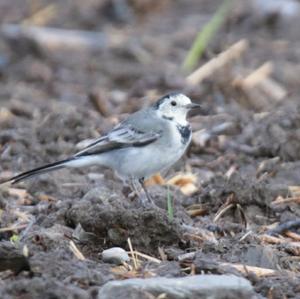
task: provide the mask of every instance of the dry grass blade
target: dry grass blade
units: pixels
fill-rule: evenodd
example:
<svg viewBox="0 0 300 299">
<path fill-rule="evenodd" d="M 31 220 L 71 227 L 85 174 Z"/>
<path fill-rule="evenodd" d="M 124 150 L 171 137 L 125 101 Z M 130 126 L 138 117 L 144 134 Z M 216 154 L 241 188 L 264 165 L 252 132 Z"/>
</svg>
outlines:
<svg viewBox="0 0 300 299">
<path fill-rule="evenodd" d="M 58 4 L 50 4 L 36 12 L 28 18 L 22 21 L 22 24 L 25 25 L 32 25 L 43 26 L 47 24 L 57 13 L 58 8 L 57 5 Z"/>
<path fill-rule="evenodd" d="M 201 231 L 193 233 L 191 232 L 185 232 L 183 235 L 184 238 L 188 240 L 192 240 L 197 242 L 199 243 L 208 242 L 212 244 L 218 244 L 218 242 L 213 233 L 208 231 L 202 230 Z"/>
<path fill-rule="evenodd" d="M 236 205 L 232 203 L 228 205 L 223 208 L 217 212 L 213 220 L 213 222 L 217 222 L 222 216 L 223 215 L 229 210 L 233 208 L 235 208 Z"/>
<path fill-rule="evenodd" d="M 20 211 L 15 209 L 14 208 L 11 212 L 19 218 L 17 219 L 21 222 L 29 222 L 31 220 L 32 216 L 33 215 L 31 215 L 26 212 Z"/>
<path fill-rule="evenodd" d="M 9 188 L 8 191 L 9 195 L 18 197 L 19 199 L 23 199 L 29 196 L 29 195 L 26 189 L 13 188 Z"/>
<path fill-rule="evenodd" d="M 138 277 L 138 273 L 134 270 L 133 270 L 132 266 L 126 263 L 122 264 L 124 265 L 116 266 L 111 268 L 111 272 L 119 276 L 124 279 L 127 278 L 133 278 Z"/>
<path fill-rule="evenodd" d="M 167 181 L 166 181 L 162 178 L 160 174 L 157 174 L 153 176 L 145 182 L 146 186 L 157 185 L 155 184 L 162 185 L 171 185 L 179 187 L 180 191 L 184 194 L 188 196 L 193 194 L 198 191 L 197 185 L 196 187 L 197 178 L 194 174 L 190 173 L 179 173 Z"/>
<path fill-rule="evenodd" d="M 0 110 L 0 121 L 5 122 L 3 121 L 8 121 L 12 119 L 13 119 L 14 115 L 10 110 L 4 107 L 1 107 Z"/>
<path fill-rule="evenodd" d="M 287 231 L 283 234 L 288 237 L 295 240 L 296 241 L 300 241 L 300 234 L 298 234 L 294 232 L 290 231 Z"/>
<path fill-rule="evenodd" d="M 4 227 L 0 228 L 0 233 L 8 232 L 13 231 L 15 231 L 23 229 L 27 227 L 27 224 L 16 224 L 6 227 Z"/>
<path fill-rule="evenodd" d="M 158 252 L 160 256 L 162 261 L 167 261 L 168 257 L 167 259 L 167 256 L 164 251 L 162 247 L 158 247 Z"/>
<path fill-rule="evenodd" d="M 273 235 L 277 235 L 282 234 L 291 229 L 298 229 L 300 226 L 300 219 L 295 219 L 297 220 L 292 220 L 282 223 L 279 224 L 274 228 L 268 231 L 268 234 Z"/>
<path fill-rule="evenodd" d="M 233 60 L 239 58 L 248 48 L 248 41 L 244 39 L 242 39 L 236 43 L 226 50 L 221 53 L 216 57 L 209 61 L 194 72 L 187 77 L 186 80 L 188 84 L 192 85 L 196 85 L 200 83 L 205 79 L 208 78 L 213 75 L 216 71 L 220 69 Z"/>
<path fill-rule="evenodd" d="M 158 264 L 161 263 L 161 260 L 158 259 L 145 254 L 137 251 L 131 251 L 129 252 L 131 256 L 138 256 L 143 258 L 147 260 Z"/>
<path fill-rule="evenodd" d="M 190 173 L 178 173 L 180 174 L 176 175 L 170 179 L 166 182 L 167 185 L 171 185 L 178 186 L 183 194 L 187 195 L 188 196 L 194 194 L 198 189 L 195 184 L 197 183 L 197 178 L 194 174 Z"/>
<path fill-rule="evenodd" d="M 238 240 L 241 242 L 245 240 L 249 235 L 253 234 L 253 230 L 252 232 L 251 230 L 247 232 Z"/>
<path fill-rule="evenodd" d="M 85 258 L 81 252 L 77 247 L 73 241 L 71 241 L 73 240 L 69 241 L 69 248 L 73 253 L 79 260 L 85 260 Z"/>
<path fill-rule="evenodd" d="M 22 224 L 18 225 L 13 225 L 8 227 L 0 228 L 0 233 L 5 232 L 14 231 L 21 230 L 27 227 L 27 224 Z"/>
<path fill-rule="evenodd" d="M 236 165 L 232 165 L 226 172 L 224 175 L 226 179 L 227 177 L 228 181 L 232 176 L 232 175 L 236 173 L 238 169 L 238 166 Z"/>
<path fill-rule="evenodd" d="M 288 93 L 286 89 L 272 78 L 267 78 L 261 82 L 260 87 L 264 92 L 266 94 L 272 98 L 276 101 L 280 101 L 284 99 L 287 95 Z"/>
<path fill-rule="evenodd" d="M 109 110 L 107 99 L 106 100 L 107 95 L 104 95 L 100 92 L 98 92 L 94 91 L 89 94 L 89 99 L 95 108 L 101 115 L 105 117 L 109 116 L 110 113 Z"/>
<path fill-rule="evenodd" d="M 80 50 L 78 51 L 87 50 L 98 50 L 106 48 L 114 42 L 107 38 L 106 34 L 100 32 L 96 32 L 80 30 L 72 30 L 56 28 L 33 26 L 25 26 L 17 24 L 5 24 L 0 27 L 1 34 L 9 41 L 15 40 L 20 41 L 25 41 L 37 47 L 38 50 L 42 52 L 65 50 L 68 49 L 73 51 Z"/>
<path fill-rule="evenodd" d="M 193 209 L 188 209 L 186 210 L 187 212 L 190 216 L 190 217 L 203 216 L 207 214 L 208 214 L 208 210 L 205 208 L 195 208 Z"/>
<path fill-rule="evenodd" d="M 127 240 L 130 251 L 131 256 L 133 260 L 134 268 L 134 270 L 137 270 L 138 268 L 138 263 L 137 258 L 133 249 L 132 242 L 131 244 L 131 240 L 129 237 Z"/>
<path fill-rule="evenodd" d="M 57 200 L 57 198 L 55 198 L 52 196 L 50 196 L 46 194 L 39 194 L 38 197 L 39 201 L 52 202 L 56 202 Z"/>
<path fill-rule="evenodd" d="M 164 185 L 166 182 L 165 181 L 160 174 L 155 174 L 155 175 L 145 181 L 145 185 L 147 186 L 156 185 Z"/>
<path fill-rule="evenodd" d="M 245 78 L 243 79 L 237 80 L 234 82 L 233 83 L 234 85 L 238 85 L 246 89 L 250 89 L 256 86 L 257 85 L 261 84 L 262 81 L 269 77 L 273 70 L 273 63 L 271 62 L 267 62 L 255 70 Z"/>
<path fill-rule="evenodd" d="M 300 203 L 300 197 L 291 197 L 283 198 L 282 196 L 278 196 L 272 203 L 274 205 L 285 204 L 294 202 L 295 203 Z"/>
<path fill-rule="evenodd" d="M 272 236 L 265 234 L 264 234 L 257 237 L 263 242 L 271 244 L 279 244 L 284 243 L 287 241 L 281 238 Z"/>
<path fill-rule="evenodd" d="M 196 241 L 197 242 L 202 243 L 206 240 L 203 237 L 195 234 L 189 233 L 184 233 L 184 235 L 183 235 L 185 239 Z"/>
<path fill-rule="evenodd" d="M 22 252 L 24 256 L 28 258 L 29 256 L 29 250 L 27 245 L 25 244 L 22 249 Z"/>
<path fill-rule="evenodd" d="M 248 222 L 247 223 L 247 218 L 245 213 L 244 210 L 240 204 L 237 204 L 236 206 L 238 210 L 240 213 L 242 220 L 244 224 L 245 228 L 247 228 Z"/>
<path fill-rule="evenodd" d="M 288 189 L 291 194 L 292 197 L 300 197 L 300 186 L 288 186 Z"/>
<path fill-rule="evenodd" d="M 274 276 L 280 274 L 280 272 L 276 270 L 266 268 L 251 266 L 250 266 L 242 264 L 221 263 L 221 266 L 229 266 L 237 270 L 242 273 L 247 275 L 252 272 L 253 273 L 259 277 Z"/>
</svg>

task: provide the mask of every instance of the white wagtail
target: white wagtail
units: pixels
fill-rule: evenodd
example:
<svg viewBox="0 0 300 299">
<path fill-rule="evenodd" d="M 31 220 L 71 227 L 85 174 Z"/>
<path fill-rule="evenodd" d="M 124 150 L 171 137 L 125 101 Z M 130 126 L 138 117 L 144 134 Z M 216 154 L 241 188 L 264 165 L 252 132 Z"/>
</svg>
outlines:
<svg viewBox="0 0 300 299">
<path fill-rule="evenodd" d="M 69 158 L 42 166 L 20 174 L 9 179 L 6 182 L 16 183 L 30 177 L 66 167 L 74 168 L 92 165 L 99 165 L 111 168 L 121 177 L 123 181 L 129 183 L 133 191 L 137 191 L 140 183 L 149 201 L 151 200 L 143 181 L 156 173 L 168 168 L 180 159 L 187 148 L 191 140 L 191 127 L 187 120 L 187 113 L 192 109 L 200 107 L 200 105 L 191 102 L 190 98 L 180 93 L 172 93 L 164 96 L 151 106 L 136 112 L 132 114 L 126 119 L 116 126 L 107 134 L 98 138 L 85 148 Z"/>
</svg>

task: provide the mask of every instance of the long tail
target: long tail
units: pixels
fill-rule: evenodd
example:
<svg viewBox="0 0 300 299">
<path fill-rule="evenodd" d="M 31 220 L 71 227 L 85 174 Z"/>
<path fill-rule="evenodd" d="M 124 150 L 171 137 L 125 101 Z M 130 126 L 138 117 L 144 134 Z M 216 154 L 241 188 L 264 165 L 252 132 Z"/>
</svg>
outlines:
<svg viewBox="0 0 300 299">
<path fill-rule="evenodd" d="M 1 182 L 1 184 L 8 183 L 14 184 L 21 181 L 31 177 L 45 173 L 51 171 L 57 170 L 65 167 L 69 165 L 67 164 L 72 164 L 71 162 L 78 158 L 72 157 L 67 159 L 48 164 L 22 173 L 7 180 L 8 181 Z"/>
</svg>

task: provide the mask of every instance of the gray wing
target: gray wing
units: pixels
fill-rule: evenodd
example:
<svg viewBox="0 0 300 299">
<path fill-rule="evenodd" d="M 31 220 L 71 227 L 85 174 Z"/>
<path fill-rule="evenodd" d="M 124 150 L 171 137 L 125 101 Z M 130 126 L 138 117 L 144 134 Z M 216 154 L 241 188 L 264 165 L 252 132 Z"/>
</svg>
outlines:
<svg viewBox="0 0 300 299">
<path fill-rule="evenodd" d="M 143 146 L 151 143 L 157 140 L 161 135 L 160 131 L 157 132 L 153 131 L 148 132 L 144 132 L 135 128 L 129 124 L 121 124 L 116 127 L 110 132 L 108 134 L 97 139 L 92 143 L 81 151 L 74 155 L 75 157 L 88 155 L 92 155 L 102 153 L 111 150 L 127 147 L 134 147 Z"/>
</svg>

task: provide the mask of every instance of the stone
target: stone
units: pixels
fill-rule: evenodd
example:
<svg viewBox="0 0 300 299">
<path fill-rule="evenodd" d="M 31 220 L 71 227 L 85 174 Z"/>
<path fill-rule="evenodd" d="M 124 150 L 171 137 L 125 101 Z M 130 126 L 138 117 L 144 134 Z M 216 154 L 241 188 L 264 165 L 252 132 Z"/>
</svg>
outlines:
<svg viewBox="0 0 300 299">
<path fill-rule="evenodd" d="M 124 298 L 123 294 L 131 294 L 134 298 L 138 298 L 136 294 L 139 294 L 140 298 L 146 298 L 150 294 L 156 297 L 164 293 L 168 299 L 194 299 L 198 298 L 205 299 L 223 299 L 227 298 L 236 299 L 255 299 L 256 297 L 253 288 L 248 280 L 244 278 L 232 275 L 196 275 L 191 276 L 178 278 L 173 278 L 157 277 L 145 279 L 140 278 L 117 281 L 112 281 L 107 283 L 100 289 L 98 299 L 105 299 Z"/>
<path fill-rule="evenodd" d="M 107 249 L 102 252 L 102 259 L 104 262 L 111 263 L 118 265 L 120 265 L 124 263 L 124 262 L 128 262 L 130 259 L 126 251 L 123 249 L 119 247 L 113 247 L 108 249 Z"/>
</svg>

